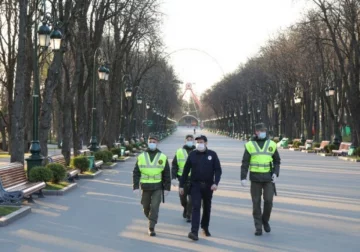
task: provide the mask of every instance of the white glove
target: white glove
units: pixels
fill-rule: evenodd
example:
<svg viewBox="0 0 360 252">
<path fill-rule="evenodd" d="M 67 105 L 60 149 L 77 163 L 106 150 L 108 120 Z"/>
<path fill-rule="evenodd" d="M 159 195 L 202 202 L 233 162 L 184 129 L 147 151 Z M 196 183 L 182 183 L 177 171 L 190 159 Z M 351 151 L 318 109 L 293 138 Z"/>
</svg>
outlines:
<svg viewBox="0 0 360 252">
<path fill-rule="evenodd" d="M 211 186 L 211 190 L 213 191 L 216 191 L 217 190 L 217 186 L 218 185 L 214 184 Z"/>
<path fill-rule="evenodd" d="M 165 190 L 164 192 L 164 196 L 168 196 L 169 192 L 170 191 Z"/>
<path fill-rule="evenodd" d="M 184 188 L 179 188 L 179 194 L 182 195 L 184 194 Z"/>
<path fill-rule="evenodd" d="M 140 196 L 140 190 L 139 189 L 135 189 L 134 191 L 133 189 L 133 193 L 137 196 Z"/>
<path fill-rule="evenodd" d="M 241 180 L 241 185 L 244 187 L 248 186 L 247 185 L 247 180 L 245 179 L 246 180 Z"/>
<path fill-rule="evenodd" d="M 277 174 L 273 174 L 272 177 L 272 182 L 275 183 L 276 183 L 277 176 L 275 175 Z"/>
<path fill-rule="evenodd" d="M 172 179 L 171 182 L 172 185 L 177 187 L 179 185 L 179 181 L 176 179 Z"/>
</svg>

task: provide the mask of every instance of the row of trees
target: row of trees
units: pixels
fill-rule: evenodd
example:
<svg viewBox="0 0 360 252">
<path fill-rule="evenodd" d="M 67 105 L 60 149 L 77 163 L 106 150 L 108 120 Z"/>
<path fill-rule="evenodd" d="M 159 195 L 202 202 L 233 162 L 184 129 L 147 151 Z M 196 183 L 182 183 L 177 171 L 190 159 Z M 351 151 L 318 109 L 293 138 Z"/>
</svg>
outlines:
<svg viewBox="0 0 360 252">
<path fill-rule="evenodd" d="M 179 83 L 173 70 L 162 55 L 163 47 L 159 32 L 162 15 L 159 11 L 160 0 L 90 0 L 76 1 L 68 0 L 58 1 L 20 0 L 0 0 L 0 26 L 1 30 L 0 51 L 1 116 L 0 127 L 3 150 L 9 149 L 12 162 L 17 161 L 23 162 L 24 154 L 33 138 L 32 126 L 34 118 L 32 111 L 33 101 L 32 96 L 36 81 L 36 71 L 40 71 L 40 100 L 39 137 L 42 155 L 47 156 L 47 146 L 49 135 L 62 143 L 62 153 L 69 160 L 71 146 L 76 154 L 83 144 L 88 144 L 91 136 L 92 98 L 95 93 L 96 121 L 96 135 L 99 143 L 111 145 L 123 134 L 128 137 L 140 131 L 142 121 L 135 128 L 130 124 L 137 115 L 140 119 L 142 108 L 138 107 L 136 97 L 142 96 L 143 102 L 141 106 L 149 105 L 161 113 L 164 118 L 173 116 L 180 104 L 177 93 Z M 53 19 L 52 27 L 56 24 L 62 34 L 61 50 L 51 52 L 50 48 L 40 49 L 34 53 L 35 33 L 40 23 L 49 14 Z M 100 66 L 104 66 L 110 70 L 108 81 L 98 80 L 97 71 Z M 125 99 L 125 88 L 132 89 L 132 96 Z"/>
<path fill-rule="evenodd" d="M 350 126 L 353 145 L 358 145 L 360 140 L 360 22 L 359 18 L 360 8 L 360 2 L 356 0 L 313 0 L 315 7 L 306 14 L 303 19 L 267 42 L 260 50 L 257 56 L 250 59 L 236 71 L 228 75 L 204 94 L 202 98 L 203 103 L 207 104 L 208 110 L 204 112 L 207 118 L 227 118 L 235 123 L 235 131 L 249 133 L 253 132 L 254 123 L 264 121 L 275 134 L 292 138 L 297 137 L 304 133 L 306 138 L 327 139 L 334 134 L 341 142 L 340 129 Z M 208 124 L 214 125 L 214 121 L 208 121 Z"/>
</svg>

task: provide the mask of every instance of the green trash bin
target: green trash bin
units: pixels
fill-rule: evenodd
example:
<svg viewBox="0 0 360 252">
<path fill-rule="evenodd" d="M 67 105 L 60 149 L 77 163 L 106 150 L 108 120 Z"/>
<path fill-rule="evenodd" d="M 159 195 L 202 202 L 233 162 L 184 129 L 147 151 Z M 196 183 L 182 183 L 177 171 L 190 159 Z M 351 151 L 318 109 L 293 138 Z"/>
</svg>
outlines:
<svg viewBox="0 0 360 252">
<path fill-rule="evenodd" d="M 89 168 L 90 170 L 94 168 L 95 156 L 87 156 L 87 157 L 89 161 Z"/>
<path fill-rule="evenodd" d="M 281 142 L 280 146 L 284 148 L 288 147 L 288 138 L 283 138 L 281 141 Z"/>
<path fill-rule="evenodd" d="M 125 155 L 126 147 L 120 147 L 121 151 L 121 156 L 124 156 Z"/>
</svg>

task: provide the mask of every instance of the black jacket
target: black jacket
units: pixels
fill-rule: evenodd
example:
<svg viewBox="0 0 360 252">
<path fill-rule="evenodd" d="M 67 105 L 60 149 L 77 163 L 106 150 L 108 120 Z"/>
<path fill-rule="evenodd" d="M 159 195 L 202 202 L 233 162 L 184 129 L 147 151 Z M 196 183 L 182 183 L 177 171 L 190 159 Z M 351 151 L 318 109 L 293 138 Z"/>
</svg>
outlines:
<svg viewBox="0 0 360 252">
<path fill-rule="evenodd" d="M 180 181 L 180 176 L 177 175 L 179 168 L 176 155 L 175 153 L 174 159 L 172 161 L 172 166 L 171 171 L 172 179 L 178 178 Z M 183 148 L 184 149 L 187 151 L 187 155 L 188 154 L 195 149 L 195 146 L 189 147 L 186 145 L 184 145 Z"/>
<path fill-rule="evenodd" d="M 241 169 L 241 180 L 245 180 L 246 179 L 249 168 L 249 167 L 251 156 L 245 147 L 245 151 L 243 157 Z M 269 182 L 273 179 L 272 178 L 271 172 L 267 173 L 258 173 L 250 172 L 250 181 L 257 182 Z M 273 159 L 273 168 L 274 172 L 277 176 L 278 177 L 279 176 L 280 168 L 280 157 L 278 151 L 276 150 L 272 157 Z M 256 141 L 260 148 L 264 148 L 263 147 L 267 139 L 258 139 L 256 136 L 252 141 Z"/>
<path fill-rule="evenodd" d="M 144 190 L 156 190 L 164 188 L 164 190 L 170 191 L 171 185 L 171 181 L 170 168 L 168 160 L 166 160 L 166 164 L 164 169 L 162 173 L 162 181 L 158 183 L 145 183 L 141 184 L 141 189 Z M 138 189 L 139 189 L 141 174 L 140 170 L 138 166 L 138 162 L 136 162 L 133 172 L 133 190 Z M 145 151 L 149 153 L 150 161 L 152 162 L 157 153 L 161 152 L 161 151 L 157 149 L 153 151 L 148 149 L 149 150 Z"/>
<path fill-rule="evenodd" d="M 191 170 L 191 174 L 190 179 L 192 183 L 200 181 L 210 185 L 214 184 L 218 185 L 221 178 L 222 171 L 221 167 L 220 162 L 217 155 L 214 151 L 207 149 L 206 151 L 202 152 L 197 150 L 190 152 L 190 153 L 184 167 L 184 170 L 181 178 L 180 179 L 180 183 L 179 187 L 184 189 L 184 184 L 188 179 L 188 175 Z"/>
</svg>

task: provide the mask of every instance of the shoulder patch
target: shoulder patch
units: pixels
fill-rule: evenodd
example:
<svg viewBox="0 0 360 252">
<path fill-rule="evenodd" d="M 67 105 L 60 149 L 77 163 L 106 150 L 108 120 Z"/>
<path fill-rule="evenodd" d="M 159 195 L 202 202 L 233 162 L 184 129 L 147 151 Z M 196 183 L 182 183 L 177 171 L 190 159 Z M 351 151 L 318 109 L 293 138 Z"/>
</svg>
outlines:
<svg viewBox="0 0 360 252">
<path fill-rule="evenodd" d="M 159 160 L 158 163 L 160 165 L 164 164 L 163 163 L 163 160 Z"/>
<path fill-rule="evenodd" d="M 212 160 L 212 156 L 210 154 L 208 157 L 208 160 Z"/>
<path fill-rule="evenodd" d="M 272 146 L 271 148 L 270 146 L 268 149 L 269 152 L 272 152 L 273 150 Z"/>
</svg>

